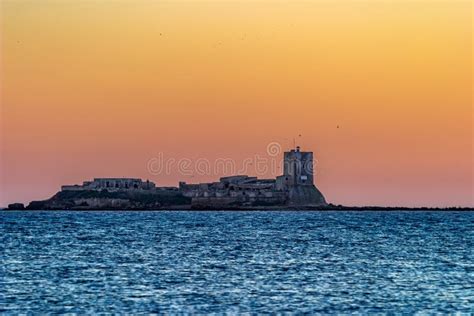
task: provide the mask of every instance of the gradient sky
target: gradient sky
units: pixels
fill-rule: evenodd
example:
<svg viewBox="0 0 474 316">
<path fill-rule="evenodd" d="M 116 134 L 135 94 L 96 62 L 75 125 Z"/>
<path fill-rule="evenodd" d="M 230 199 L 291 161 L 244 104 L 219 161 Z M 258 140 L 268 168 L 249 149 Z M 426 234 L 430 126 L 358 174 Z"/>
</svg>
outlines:
<svg viewBox="0 0 474 316">
<path fill-rule="evenodd" d="M 318 161 L 316 183 L 330 203 L 352 205 L 433 206 L 473 206 L 472 1 L 204 1 L 182 1 L 2 0 L 1 5 L 1 186 L 0 206 L 13 202 L 49 198 L 63 184 L 75 184 L 95 177 L 116 176 L 149 178 L 159 185 L 176 185 L 180 179 L 190 182 L 214 180 L 220 175 L 194 176 L 171 174 L 152 175 L 147 169 L 147 162 L 161 152 L 168 158 L 231 158 L 238 162 L 258 154 L 265 155 L 267 143 L 278 142 L 285 148 L 292 146 L 294 136 L 303 149 L 314 151 Z"/>
</svg>

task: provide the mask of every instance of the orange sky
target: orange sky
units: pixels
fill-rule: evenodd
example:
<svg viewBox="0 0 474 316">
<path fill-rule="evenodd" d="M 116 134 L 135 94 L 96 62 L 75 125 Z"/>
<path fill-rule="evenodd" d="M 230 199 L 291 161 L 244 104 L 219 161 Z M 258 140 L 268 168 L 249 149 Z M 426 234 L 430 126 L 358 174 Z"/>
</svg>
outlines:
<svg viewBox="0 0 474 316">
<path fill-rule="evenodd" d="M 278 142 L 285 148 L 291 147 L 294 136 L 304 149 L 314 151 L 318 159 L 316 182 L 330 203 L 352 205 L 449 206 L 473 206 L 472 9 L 470 1 L 215 1 L 160 1 L 144 0 L 124 1 L 64 0 L 47 1 L 2 0 L 1 5 L 1 185 L 0 207 L 15 201 L 25 202 L 50 197 L 63 184 L 79 183 L 92 177 L 117 176 L 149 178 L 159 185 L 176 185 L 180 179 L 189 182 L 215 180 L 220 175 L 194 176 L 171 174 L 152 175 L 147 169 L 147 162 L 161 152 L 168 158 L 210 159 L 231 158 L 238 162 L 258 154 L 265 155 L 267 143 Z"/>
</svg>

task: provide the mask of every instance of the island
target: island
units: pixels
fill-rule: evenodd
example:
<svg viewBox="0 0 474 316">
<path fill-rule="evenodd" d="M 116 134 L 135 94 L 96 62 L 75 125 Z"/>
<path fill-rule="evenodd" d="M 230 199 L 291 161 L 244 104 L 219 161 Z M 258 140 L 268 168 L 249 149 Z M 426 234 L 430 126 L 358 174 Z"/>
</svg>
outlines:
<svg viewBox="0 0 474 316">
<path fill-rule="evenodd" d="M 283 154 L 283 174 L 273 179 L 262 179 L 246 175 L 238 175 L 221 177 L 218 182 L 190 184 L 180 181 L 178 187 L 157 187 L 152 181 L 135 178 L 96 178 L 91 181 L 84 181 L 82 185 L 63 185 L 60 191 L 50 198 L 42 201 L 32 201 L 25 207 L 20 203 L 10 204 L 8 209 L 47 210 L 134 210 L 191 209 L 205 210 L 228 209 L 302 209 L 323 208 L 329 206 L 323 195 L 314 184 L 313 159 L 313 152 L 303 151 L 298 146 Z"/>
</svg>

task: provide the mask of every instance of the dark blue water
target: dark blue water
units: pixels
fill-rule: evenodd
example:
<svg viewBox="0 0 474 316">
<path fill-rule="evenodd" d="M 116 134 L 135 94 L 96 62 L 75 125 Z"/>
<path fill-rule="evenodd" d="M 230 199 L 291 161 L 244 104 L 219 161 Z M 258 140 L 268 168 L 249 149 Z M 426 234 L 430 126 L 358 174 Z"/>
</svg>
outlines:
<svg viewBox="0 0 474 316">
<path fill-rule="evenodd" d="M 146 312 L 194 312 L 198 313 L 281 312 L 363 313 L 386 312 L 474 312 L 474 213 L 470 212 L 0 212 L 1 225 L 0 312 L 23 313 L 67 312 L 80 313 L 115 312 L 131 313 Z"/>
</svg>

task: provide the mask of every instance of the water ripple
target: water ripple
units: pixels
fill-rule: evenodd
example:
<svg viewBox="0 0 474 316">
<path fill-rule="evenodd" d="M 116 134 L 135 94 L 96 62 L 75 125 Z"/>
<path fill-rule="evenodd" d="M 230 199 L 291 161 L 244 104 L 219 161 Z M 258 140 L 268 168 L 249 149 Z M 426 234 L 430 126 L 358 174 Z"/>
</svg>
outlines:
<svg viewBox="0 0 474 316">
<path fill-rule="evenodd" d="M 474 213 L 445 212 L 60 212 L 0 212 L 1 227 L 0 313 L 158 313 L 169 312 L 214 313 L 272 312 L 345 313 L 423 313 L 474 312 Z"/>
</svg>

